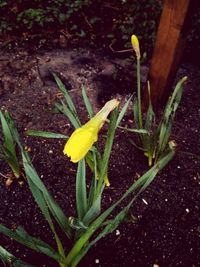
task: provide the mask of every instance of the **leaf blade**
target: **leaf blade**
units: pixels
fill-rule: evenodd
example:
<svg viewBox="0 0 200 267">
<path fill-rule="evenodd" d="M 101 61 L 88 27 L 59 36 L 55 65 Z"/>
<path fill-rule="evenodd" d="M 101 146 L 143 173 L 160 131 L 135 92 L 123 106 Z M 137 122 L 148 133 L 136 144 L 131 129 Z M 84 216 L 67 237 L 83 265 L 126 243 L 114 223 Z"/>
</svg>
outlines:
<svg viewBox="0 0 200 267">
<path fill-rule="evenodd" d="M 85 159 L 83 159 L 78 162 L 78 166 L 76 178 L 76 204 L 78 216 L 79 220 L 82 220 L 86 212 L 87 208 L 87 200 L 86 181 L 86 172 L 85 163 Z"/>
<path fill-rule="evenodd" d="M 41 137 L 48 138 L 63 139 L 67 139 L 70 137 L 68 136 L 63 134 L 46 131 L 32 130 L 28 130 L 24 133 L 29 136 Z"/>
<path fill-rule="evenodd" d="M 84 102 L 85 105 L 89 116 L 91 119 L 94 115 L 94 113 L 92 105 L 87 95 L 86 90 L 84 86 L 82 86 L 82 95 Z"/>
<path fill-rule="evenodd" d="M 116 126 L 117 127 L 118 127 L 126 112 L 128 108 L 130 102 L 132 98 L 132 95 L 127 101 L 120 112 L 117 119 Z"/>
</svg>

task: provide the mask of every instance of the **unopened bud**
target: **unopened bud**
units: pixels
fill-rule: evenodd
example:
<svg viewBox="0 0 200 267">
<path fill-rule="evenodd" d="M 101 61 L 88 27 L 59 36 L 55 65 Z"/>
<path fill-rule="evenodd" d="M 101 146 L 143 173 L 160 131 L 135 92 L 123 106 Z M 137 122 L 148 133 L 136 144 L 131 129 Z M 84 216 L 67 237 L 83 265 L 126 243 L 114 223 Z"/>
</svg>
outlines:
<svg viewBox="0 0 200 267">
<path fill-rule="evenodd" d="M 132 35 L 131 38 L 131 42 L 134 50 L 138 59 L 140 58 L 140 52 L 139 41 L 136 35 Z"/>
</svg>

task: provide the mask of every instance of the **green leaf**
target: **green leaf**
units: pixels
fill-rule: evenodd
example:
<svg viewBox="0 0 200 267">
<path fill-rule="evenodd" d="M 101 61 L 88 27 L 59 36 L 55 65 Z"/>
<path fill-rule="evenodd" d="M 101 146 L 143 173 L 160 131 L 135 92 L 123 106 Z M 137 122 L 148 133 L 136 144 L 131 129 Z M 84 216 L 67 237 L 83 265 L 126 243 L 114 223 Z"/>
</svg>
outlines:
<svg viewBox="0 0 200 267">
<path fill-rule="evenodd" d="M 2 126 L 2 130 L 4 138 L 4 144 L 1 148 L 1 150 L 3 153 L 4 160 L 6 161 L 12 170 L 16 178 L 19 178 L 20 174 L 20 168 L 16 153 L 14 141 L 12 135 L 11 130 L 7 121 L 6 113 L 7 115 L 8 113 L 9 112 L 5 112 L 5 118 L 2 112 L 0 110 L 0 118 Z"/>
<path fill-rule="evenodd" d="M 175 152 L 171 150 L 159 163 L 154 169 L 154 167 L 140 178 L 143 183 L 142 187 L 140 182 L 136 187 L 136 183 L 133 184 L 122 197 L 119 201 L 122 202 L 120 201 L 131 193 L 131 192 L 140 188 L 140 190 L 134 196 L 128 204 L 116 215 L 114 219 L 111 219 L 104 229 L 103 229 L 95 239 L 91 241 L 76 255 L 72 261 L 71 266 L 75 267 L 93 245 L 102 238 L 106 236 L 108 234 L 114 231 L 118 226 L 126 217 L 129 210 L 135 200 L 136 200 L 140 193 L 142 193 L 150 184 L 153 180 L 158 172 L 159 171 L 167 165 L 169 161 L 173 158 Z M 113 206 L 113 208 L 116 204 L 116 202 Z"/>
<path fill-rule="evenodd" d="M 155 113 L 154 113 L 151 100 L 150 85 L 149 80 L 148 82 L 148 92 L 149 100 L 149 104 L 146 116 L 145 124 L 144 128 L 149 131 L 149 129 L 150 131 L 152 127 L 152 123 L 155 123 Z"/>
<path fill-rule="evenodd" d="M 123 209 L 114 219 L 110 220 L 108 225 L 98 234 L 96 238 L 87 244 L 73 260 L 71 264 L 72 267 L 75 267 L 86 254 L 92 246 L 96 244 L 100 239 L 104 237 L 108 234 L 114 231 L 118 226 L 124 219 L 127 215 L 128 209 L 127 207 Z"/>
<path fill-rule="evenodd" d="M 86 90 L 84 86 L 82 86 L 82 94 L 85 105 L 89 116 L 91 119 L 94 115 L 94 113 L 92 105 L 87 95 Z"/>
<path fill-rule="evenodd" d="M 29 235 L 22 227 L 18 227 L 15 231 L 13 231 L 0 224 L 0 232 L 22 244 L 38 252 L 46 255 L 56 260 L 56 261 L 60 261 L 60 257 L 58 253 L 54 251 L 55 250 L 46 243 L 40 240 Z"/>
<path fill-rule="evenodd" d="M 27 153 L 22 152 L 23 160 L 24 167 L 26 175 L 28 179 L 29 184 L 36 201 L 43 212 L 43 213 L 51 226 L 50 218 L 49 220 L 48 218 L 50 217 L 45 207 L 45 203 L 46 203 L 52 214 L 63 230 L 70 239 L 71 234 L 71 230 L 68 221 L 67 217 L 64 214 L 59 206 L 54 200 L 47 190 L 45 186 L 39 177 L 37 173 L 30 163 L 30 160 Z"/>
<path fill-rule="evenodd" d="M 118 126 L 118 128 L 123 130 L 136 133 L 145 134 L 149 134 L 149 132 L 145 129 L 135 129 L 124 127 Z"/>
<path fill-rule="evenodd" d="M 128 139 L 129 142 L 135 147 L 140 150 L 145 152 L 145 151 L 144 147 L 138 146 L 132 139 Z"/>
<path fill-rule="evenodd" d="M 88 207 L 92 207 L 91 206 L 95 199 L 96 193 L 96 188 L 98 176 L 97 163 L 97 153 L 98 153 L 96 148 L 94 146 L 91 151 L 88 152 L 86 157 L 86 161 L 91 170 L 92 170 L 93 174 L 91 183 L 88 198 Z"/>
<path fill-rule="evenodd" d="M 69 137 L 66 135 L 65 135 L 58 133 L 51 132 L 45 131 L 31 130 L 27 130 L 25 133 L 26 135 L 39 137 L 50 138 L 64 139 L 68 139 Z"/>
<path fill-rule="evenodd" d="M 67 108 L 67 106 L 61 101 L 62 104 L 58 104 L 57 102 L 56 106 L 60 111 L 61 112 L 68 118 L 74 127 L 75 129 L 81 127 L 81 124 L 78 118 L 71 112 L 69 108 Z"/>
<path fill-rule="evenodd" d="M 76 218 L 72 217 L 69 217 L 69 223 L 72 228 L 78 230 L 82 229 L 84 230 L 88 228 L 84 223 Z"/>
<path fill-rule="evenodd" d="M 85 160 L 83 159 L 78 162 L 78 166 L 76 178 L 76 206 L 79 220 L 82 220 L 87 210 L 87 199 L 86 182 L 86 175 L 85 164 Z"/>
<path fill-rule="evenodd" d="M 2 261 L 5 267 L 7 266 L 16 267 L 34 267 L 34 266 L 27 263 L 21 260 L 16 258 L 15 256 L 10 253 L 5 249 L 1 246 L 0 247 L 0 258 Z"/>
<path fill-rule="evenodd" d="M 8 124 L 2 112 L 0 110 L 0 116 L 2 127 L 2 129 L 4 137 L 5 146 L 7 149 L 8 150 L 13 154 L 15 154 L 15 147 L 12 135 Z"/>
<path fill-rule="evenodd" d="M 83 223 L 88 226 L 100 213 L 101 203 L 101 198 L 102 194 L 99 194 L 99 195 L 93 202 L 91 206 L 85 215 L 82 220 Z"/>
<path fill-rule="evenodd" d="M 33 178 L 34 176 L 31 176 L 31 172 L 37 179 L 37 174 L 34 169 L 32 171 L 31 167 L 33 166 L 25 166 L 25 164 L 24 163 L 25 173 L 26 173 L 29 186 L 34 197 L 36 202 L 41 210 L 51 229 L 55 238 L 57 245 L 59 254 L 63 257 L 64 260 L 65 256 L 65 255 L 63 247 L 61 242 L 55 230 L 55 228 L 50 215 L 49 210 L 50 210 L 52 214 L 59 224 L 67 236 L 70 237 L 70 230 L 69 225 L 65 225 L 66 221 L 63 217 L 65 217 L 60 208 L 54 201 L 50 194 L 49 196 L 49 194 L 44 185 L 42 186 L 45 192 L 47 192 L 46 194 L 41 190 L 40 190 L 31 178 Z M 24 154 L 22 155 L 24 161 L 25 163 L 27 158 L 29 162 L 29 160 L 28 155 Z"/>
<path fill-rule="evenodd" d="M 103 156 L 101 162 L 99 178 L 97 188 L 97 198 L 102 191 L 102 185 L 104 188 L 104 179 L 107 173 L 109 160 L 113 143 L 114 137 L 115 135 L 116 125 L 118 114 L 118 109 L 116 109 L 111 112 L 111 114 L 110 121 L 107 136 L 107 138 L 104 150 Z"/>
<path fill-rule="evenodd" d="M 169 139 L 171 132 L 172 125 L 175 115 L 175 113 L 177 109 L 181 99 L 183 91 L 183 85 L 184 83 L 187 79 L 187 77 L 183 77 L 177 84 L 173 92 L 166 105 L 166 106 L 165 110 L 163 114 L 163 118 L 158 127 L 159 141 L 159 147 L 158 149 L 160 154 L 164 150 L 169 140 Z"/>
<path fill-rule="evenodd" d="M 10 129 L 12 133 L 13 139 L 17 144 L 21 151 L 21 152 L 24 151 L 22 144 L 21 144 L 19 135 L 14 123 L 14 122 L 9 113 L 6 113 L 6 119 L 9 125 Z"/>
<path fill-rule="evenodd" d="M 59 89 L 62 93 L 64 96 L 68 106 L 70 110 L 73 114 L 73 115 L 77 115 L 77 112 L 72 100 L 72 99 L 65 87 L 61 80 L 60 80 L 56 74 L 52 73 L 55 79 Z"/>
<path fill-rule="evenodd" d="M 59 224 L 60 226 L 69 238 L 71 237 L 71 229 L 68 223 L 68 219 L 64 214 L 61 209 L 49 193 L 33 167 L 31 161 L 27 152 L 26 152 L 21 144 L 20 140 L 19 135 L 12 119 L 8 113 L 8 117 L 7 120 L 9 120 L 9 124 L 12 130 L 12 134 L 15 141 L 18 145 L 21 151 L 23 162 L 25 172 L 27 176 L 29 182 L 31 186 L 30 189 L 32 189 L 32 193 L 34 194 L 35 199 L 39 206 L 42 210 L 45 215 L 45 216 L 50 218 L 50 215 L 48 215 L 48 211 L 45 207 L 45 201 L 52 214 Z M 49 223 L 52 230 L 54 231 L 53 226 L 53 224 L 51 224 L 51 220 L 49 219 Z M 60 247 L 58 238 L 55 236 L 58 245 Z"/>
<path fill-rule="evenodd" d="M 95 232 L 99 227 L 101 227 L 104 221 L 117 206 L 132 193 L 135 192 L 136 194 L 129 204 L 128 208 L 136 198 L 136 196 L 144 190 L 150 183 L 155 177 L 158 172 L 164 168 L 173 157 L 175 152 L 172 149 L 171 151 L 149 170 L 135 182 L 130 187 L 123 195 L 121 198 L 105 211 L 90 225 L 86 231 L 77 241 L 69 253 L 65 262 L 71 266 L 75 267 L 81 259 L 85 254 L 85 249 L 87 253 L 88 247 L 90 248 L 90 243 L 88 242 L 90 238 Z M 119 219 L 119 217 L 116 218 Z"/>
<path fill-rule="evenodd" d="M 62 244 L 55 230 L 55 228 L 51 218 L 45 197 L 42 193 L 35 185 L 30 179 L 28 179 L 28 183 L 34 198 L 35 198 L 35 200 L 41 210 L 51 229 L 55 238 L 57 244 L 58 250 L 61 256 L 63 256 L 64 259 L 65 257 L 64 250 L 62 246 Z"/>
<path fill-rule="evenodd" d="M 128 108 L 130 102 L 132 98 L 132 95 L 125 104 L 122 109 L 118 116 L 116 124 L 116 127 L 118 127 L 126 112 Z"/>
<path fill-rule="evenodd" d="M 20 176 L 20 169 L 19 165 L 18 160 L 16 160 L 15 156 L 14 158 L 12 152 L 10 151 L 5 147 L 1 145 L 0 146 L 0 150 L 4 160 L 5 160 L 11 169 L 16 178 L 19 178 Z"/>
</svg>

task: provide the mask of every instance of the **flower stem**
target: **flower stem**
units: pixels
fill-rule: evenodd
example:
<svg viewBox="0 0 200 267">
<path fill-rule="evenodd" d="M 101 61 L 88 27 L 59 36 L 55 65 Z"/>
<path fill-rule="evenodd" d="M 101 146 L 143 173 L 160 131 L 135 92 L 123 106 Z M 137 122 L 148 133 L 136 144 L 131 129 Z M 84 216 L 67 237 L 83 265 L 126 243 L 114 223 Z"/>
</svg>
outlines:
<svg viewBox="0 0 200 267">
<path fill-rule="evenodd" d="M 142 117 L 141 102 L 141 82 L 140 67 L 140 57 L 137 57 L 137 90 L 138 106 L 138 124 L 140 129 L 144 128 L 143 127 Z"/>
</svg>

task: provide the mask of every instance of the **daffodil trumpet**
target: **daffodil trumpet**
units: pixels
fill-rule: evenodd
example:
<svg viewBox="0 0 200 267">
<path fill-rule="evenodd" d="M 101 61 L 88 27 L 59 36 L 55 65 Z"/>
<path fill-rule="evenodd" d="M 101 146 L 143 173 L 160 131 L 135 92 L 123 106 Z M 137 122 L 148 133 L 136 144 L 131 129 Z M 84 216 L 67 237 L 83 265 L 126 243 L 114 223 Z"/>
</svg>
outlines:
<svg viewBox="0 0 200 267">
<path fill-rule="evenodd" d="M 106 120 L 110 112 L 114 110 L 119 104 L 119 103 L 120 102 L 115 99 L 108 101 L 100 111 L 84 125 L 81 127 L 76 129 L 72 134 L 65 145 L 64 150 L 64 155 L 66 155 L 70 158 L 73 163 L 76 163 L 85 157 L 87 153 L 95 142 L 98 140 L 98 133 L 101 128 Z"/>
</svg>

